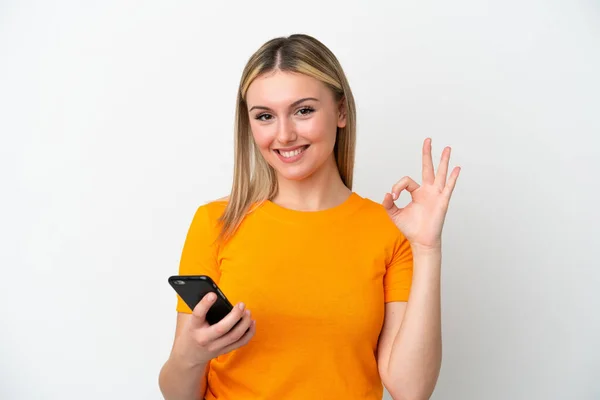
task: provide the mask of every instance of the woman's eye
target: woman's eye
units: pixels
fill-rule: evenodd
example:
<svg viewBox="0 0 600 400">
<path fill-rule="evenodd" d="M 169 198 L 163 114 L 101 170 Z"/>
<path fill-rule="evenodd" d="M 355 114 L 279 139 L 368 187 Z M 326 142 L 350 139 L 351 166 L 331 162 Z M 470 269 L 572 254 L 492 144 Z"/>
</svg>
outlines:
<svg viewBox="0 0 600 400">
<path fill-rule="evenodd" d="M 314 109 L 310 107 L 305 107 L 298 110 L 298 113 L 301 115 L 308 115 L 314 111 Z"/>
<path fill-rule="evenodd" d="M 258 119 L 256 120 L 265 121 L 269 120 L 273 117 L 269 114 L 261 114 L 254 118 Z"/>
</svg>

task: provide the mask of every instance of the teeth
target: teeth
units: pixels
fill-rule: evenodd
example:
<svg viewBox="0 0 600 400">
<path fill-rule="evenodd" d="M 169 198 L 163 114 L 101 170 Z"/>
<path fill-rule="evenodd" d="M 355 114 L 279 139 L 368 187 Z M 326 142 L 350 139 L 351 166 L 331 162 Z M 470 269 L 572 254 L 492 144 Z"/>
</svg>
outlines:
<svg viewBox="0 0 600 400">
<path fill-rule="evenodd" d="M 279 152 L 283 157 L 288 158 L 295 156 L 299 154 L 305 150 L 305 147 L 304 147 L 291 151 L 283 152 L 285 151 L 279 151 Z"/>
</svg>

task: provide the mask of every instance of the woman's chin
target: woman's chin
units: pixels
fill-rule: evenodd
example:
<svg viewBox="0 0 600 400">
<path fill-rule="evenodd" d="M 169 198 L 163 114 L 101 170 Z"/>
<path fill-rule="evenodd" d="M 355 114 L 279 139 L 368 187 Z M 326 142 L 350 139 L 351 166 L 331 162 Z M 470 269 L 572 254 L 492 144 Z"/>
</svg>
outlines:
<svg viewBox="0 0 600 400">
<path fill-rule="evenodd" d="M 315 172 L 311 169 L 303 168 L 295 168 L 291 167 L 289 168 L 282 168 L 276 169 L 277 174 L 280 179 L 284 179 L 290 181 L 301 181 L 311 176 Z"/>
<path fill-rule="evenodd" d="M 276 172 L 279 179 L 284 179 L 288 181 L 302 181 L 312 176 L 319 171 L 326 168 L 327 163 L 312 159 L 307 158 L 296 164 L 287 164 L 283 163 L 276 159 L 271 165 Z M 334 160 L 331 168 L 337 168 Z"/>
</svg>

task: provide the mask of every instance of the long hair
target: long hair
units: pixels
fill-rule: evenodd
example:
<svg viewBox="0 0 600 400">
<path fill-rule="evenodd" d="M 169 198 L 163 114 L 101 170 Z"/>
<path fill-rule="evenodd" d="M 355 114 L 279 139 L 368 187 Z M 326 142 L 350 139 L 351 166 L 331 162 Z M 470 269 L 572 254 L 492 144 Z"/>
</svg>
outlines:
<svg viewBox="0 0 600 400">
<path fill-rule="evenodd" d="M 277 194 L 278 188 L 275 171 L 266 161 L 256 146 L 251 132 L 246 100 L 246 94 L 250 85 L 258 76 L 276 70 L 287 72 L 301 73 L 322 81 L 333 93 L 337 101 L 343 100 L 346 114 L 346 125 L 342 128 L 338 128 L 334 150 L 335 159 L 342 181 L 348 188 L 352 190 L 353 171 L 355 155 L 356 131 L 356 111 L 353 95 L 342 67 L 333 53 L 317 39 L 305 34 L 295 34 L 290 36 L 272 39 L 262 45 L 249 59 L 242 74 L 237 95 L 235 122 L 234 155 L 235 160 L 232 187 L 225 210 L 220 218 L 221 226 L 220 239 L 228 239 L 234 233 L 253 204 L 272 199 Z"/>
</svg>

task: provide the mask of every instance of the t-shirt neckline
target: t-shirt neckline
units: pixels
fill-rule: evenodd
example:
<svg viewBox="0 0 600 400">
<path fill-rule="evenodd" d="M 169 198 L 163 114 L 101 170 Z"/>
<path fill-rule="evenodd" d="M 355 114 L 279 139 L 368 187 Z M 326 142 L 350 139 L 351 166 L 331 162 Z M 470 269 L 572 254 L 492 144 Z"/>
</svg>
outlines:
<svg viewBox="0 0 600 400">
<path fill-rule="evenodd" d="M 322 221 L 327 222 L 353 213 L 362 203 L 362 197 L 352 191 L 349 196 L 341 203 L 333 207 L 321 210 L 311 211 L 290 209 L 279 205 L 269 200 L 264 200 L 259 208 L 270 215 L 279 219 L 291 222 L 306 222 L 313 221 L 317 222 Z"/>
</svg>

